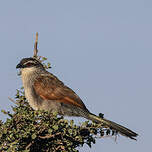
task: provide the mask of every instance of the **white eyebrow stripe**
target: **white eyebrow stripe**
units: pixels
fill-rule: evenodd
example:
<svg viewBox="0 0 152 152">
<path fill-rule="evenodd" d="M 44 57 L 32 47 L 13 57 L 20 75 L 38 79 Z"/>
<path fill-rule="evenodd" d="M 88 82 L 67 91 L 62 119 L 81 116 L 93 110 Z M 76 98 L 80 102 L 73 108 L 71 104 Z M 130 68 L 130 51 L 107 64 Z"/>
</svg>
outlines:
<svg viewBox="0 0 152 152">
<path fill-rule="evenodd" d="M 23 64 L 33 63 L 32 64 L 36 62 L 33 61 L 28 61 Z"/>
</svg>

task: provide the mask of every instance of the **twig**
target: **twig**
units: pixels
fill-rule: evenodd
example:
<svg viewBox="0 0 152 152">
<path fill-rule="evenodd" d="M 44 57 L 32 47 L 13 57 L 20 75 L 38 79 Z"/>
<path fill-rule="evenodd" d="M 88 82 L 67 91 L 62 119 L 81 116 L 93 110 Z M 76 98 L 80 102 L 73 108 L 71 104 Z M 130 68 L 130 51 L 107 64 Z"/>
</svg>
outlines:
<svg viewBox="0 0 152 152">
<path fill-rule="evenodd" d="M 56 149 L 56 151 L 63 150 L 65 150 L 65 147 L 63 145 L 59 145 Z"/>
<path fill-rule="evenodd" d="M 36 39 L 34 45 L 34 53 L 33 57 L 36 58 L 37 58 L 38 48 L 37 50 L 38 44 L 38 32 L 36 32 Z"/>
<path fill-rule="evenodd" d="M 25 149 L 28 150 L 31 146 L 33 143 L 33 141 L 31 142 L 27 145 Z"/>
<path fill-rule="evenodd" d="M 8 97 L 9 100 L 16 104 L 16 103 L 12 98 Z"/>
<path fill-rule="evenodd" d="M 53 135 L 51 134 L 44 136 L 38 136 L 42 139 L 54 138 L 54 137 L 61 134 L 60 132 Z"/>
</svg>

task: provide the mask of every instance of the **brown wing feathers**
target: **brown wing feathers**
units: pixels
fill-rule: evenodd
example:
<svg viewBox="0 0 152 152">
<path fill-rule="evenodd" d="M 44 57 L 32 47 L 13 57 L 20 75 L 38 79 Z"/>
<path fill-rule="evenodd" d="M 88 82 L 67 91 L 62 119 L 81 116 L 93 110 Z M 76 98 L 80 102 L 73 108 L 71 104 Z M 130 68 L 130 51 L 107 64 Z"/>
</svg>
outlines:
<svg viewBox="0 0 152 152">
<path fill-rule="evenodd" d="M 82 101 L 76 94 L 76 93 L 66 86 L 59 80 L 53 75 L 48 75 L 50 76 L 39 76 L 35 82 L 34 84 L 34 88 L 37 95 L 39 95 L 42 99 L 47 100 L 54 100 L 55 102 L 59 102 L 67 104 L 70 104 L 79 107 L 83 109 L 87 109 L 86 108 Z"/>
</svg>

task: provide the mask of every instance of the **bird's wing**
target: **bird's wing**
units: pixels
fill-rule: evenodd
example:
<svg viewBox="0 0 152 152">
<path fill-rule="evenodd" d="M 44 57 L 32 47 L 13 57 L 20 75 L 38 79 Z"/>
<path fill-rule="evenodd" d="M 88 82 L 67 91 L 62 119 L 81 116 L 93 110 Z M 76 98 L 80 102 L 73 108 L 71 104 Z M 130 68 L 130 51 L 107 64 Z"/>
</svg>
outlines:
<svg viewBox="0 0 152 152">
<path fill-rule="evenodd" d="M 41 75 L 35 80 L 34 87 L 33 85 L 36 94 L 40 96 L 43 100 L 49 100 L 53 101 L 54 99 L 54 102 L 58 102 L 67 104 L 71 104 L 71 105 L 79 107 L 83 109 L 87 109 L 86 108 L 84 104 L 77 94 L 71 89 L 69 87 L 65 86 L 63 82 L 62 82 L 56 77 L 52 74 L 48 74 L 50 75 Z"/>
</svg>

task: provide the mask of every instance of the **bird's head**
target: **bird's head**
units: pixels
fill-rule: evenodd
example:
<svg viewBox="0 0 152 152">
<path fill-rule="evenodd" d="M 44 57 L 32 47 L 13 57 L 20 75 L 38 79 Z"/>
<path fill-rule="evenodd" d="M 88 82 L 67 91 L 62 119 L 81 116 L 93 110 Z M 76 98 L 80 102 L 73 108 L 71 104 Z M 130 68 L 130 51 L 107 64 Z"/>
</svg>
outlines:
<svg viewBox="0 0 152 152">
<path fill-rule="evenodd" d="M 16 67 L 17 68 L 24 69 L 27 68 L 25 69 L 38 68 L 43 68 L 43 65 L 40 63 L 41 62 L 36 59 L 31 57 L 32 58 L 23 58 L 20 62 Z"/>
</svg>

